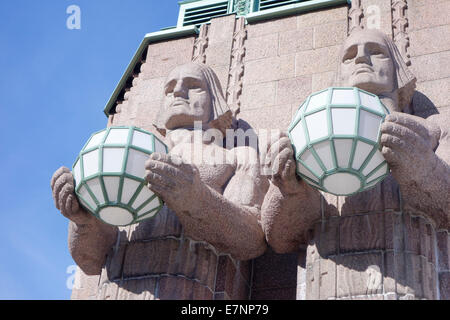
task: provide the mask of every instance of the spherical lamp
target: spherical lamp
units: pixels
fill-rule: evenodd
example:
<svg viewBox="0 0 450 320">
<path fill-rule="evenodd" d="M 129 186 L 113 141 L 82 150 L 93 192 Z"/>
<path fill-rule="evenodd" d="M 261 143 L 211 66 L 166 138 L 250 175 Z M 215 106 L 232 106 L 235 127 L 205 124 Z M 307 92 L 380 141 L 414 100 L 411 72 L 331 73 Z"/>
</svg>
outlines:
<svg viewBox="0 0 450 320">
<path fill-rule="evenodd" d="M 108 224 L 118 226 L 124 226 L 136 223 L 154 216 L 163 206 L 163 201 L 146 186 L 145 175 L 145 162 L 152 152 L 167 153 L 167 147 L 151 133 L 136 127 L 127 126 L 110 127 L 93 134 L 82 149 L 72 168 L 75 184 L 75 192 L 82 206 L 99 219 Z"/>
<path fill-rule="evenodd" d="M 358 88 L 341 88 L 333 87 L 311 94 L 299 108 L 288 130 L 297 163 L 297 174 L 313 187 L 335 195 L 351 195 L 371 188 L 384 179 L 389 173 L 388 165 L 380 151 L 380 126 L 389 112 L 377 96 Z"/>
</svg>

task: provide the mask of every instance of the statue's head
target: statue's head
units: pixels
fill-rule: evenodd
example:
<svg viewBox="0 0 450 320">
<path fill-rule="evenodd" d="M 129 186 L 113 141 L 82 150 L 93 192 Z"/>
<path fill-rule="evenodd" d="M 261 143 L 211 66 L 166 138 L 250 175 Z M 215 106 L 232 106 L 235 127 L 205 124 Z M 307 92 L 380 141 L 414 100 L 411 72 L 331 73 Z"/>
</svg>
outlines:
<svg viewBox="0 0 450 320">
<path fill-rule="evenodd" d="M 201 121 L 205 129 L 211 128 L 215 128 L 223 132 L 231 126 L 232 120 L 232 114 L 223 96 L 221 85 L 214 71 L 209 67 L 203 64 L 195 63 L 191 62 L 177 67 L 170 72 L 166 80 L 164 87 L 164 92 L 163 103 L 155 124 L 155 126 L 161 134 L 165 135 L 166 130 L 173 130 L 181 128 L 193 128 L 196 121 Z"/>
<path fill-rule="evenodd" d="M 410 104 L 415 87 L 416 80 L 406 65 L 398 49 L 392 40 L 382 32 L 374 29 L 360 30 L 352 33 L 345 41 L 341 49 L 337 79 L 339 86 L 354 86 L 378 95 L 381 97 L 388 97 L 396 102 L 392 111 L 401 111 Z"/>
</svg>

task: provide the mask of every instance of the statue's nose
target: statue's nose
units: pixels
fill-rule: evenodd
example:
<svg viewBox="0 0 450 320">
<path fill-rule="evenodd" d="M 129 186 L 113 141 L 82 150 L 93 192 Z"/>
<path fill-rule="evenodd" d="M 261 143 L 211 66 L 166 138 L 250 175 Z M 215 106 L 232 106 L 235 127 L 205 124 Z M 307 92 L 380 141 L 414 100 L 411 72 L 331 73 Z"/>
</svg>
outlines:
<svg viewBox="0 0 450 320">
<path fill-rule="evenodd" d="M 364 47 L 358 47 L 358 51 L 356 56 L 355 59 L 355 63 L 357 64 L 362 63 L 370 65 L 370 58 L 366 51 Z"/>
<path fill-rule="evenodd" d="M 187 91 L 182 81 L 180 80 L 179 82 L 178 80 L 174 88 L 173 93 L 174 96 L 177 97 L 187 98 Z"/>
</svg>

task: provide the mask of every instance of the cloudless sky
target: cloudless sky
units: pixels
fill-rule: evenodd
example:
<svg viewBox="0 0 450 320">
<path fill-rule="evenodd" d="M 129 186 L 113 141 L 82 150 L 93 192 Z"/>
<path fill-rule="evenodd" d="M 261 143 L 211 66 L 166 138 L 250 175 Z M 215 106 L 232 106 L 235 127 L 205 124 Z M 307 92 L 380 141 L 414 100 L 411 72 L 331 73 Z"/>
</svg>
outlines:
<svg viewBox="0 0 450 320">
<path fill-rule="evenodd" d="M 65 284 L 71 275 L 66 269 L 74 263 L 67 248 L 67 235 L 68 221 L 54 207 L 50 186 L 50 179 L 54 171 L 63 165 L 70 168 L 83 145 L 92 133 L 106 127 L 107 119 L 103 112 L 104 107 L 145 34 L 176 25 L 179 7 L 176 0 L 17 0 L 2 2 L 0 8 L 0 214 L 0 299 L 69 299 L 71 292 Z M 81 8 L 81 30 L 69 30 L 66 26 L 67 15 L 66 10 L 72 4 Z"/>
</svg>

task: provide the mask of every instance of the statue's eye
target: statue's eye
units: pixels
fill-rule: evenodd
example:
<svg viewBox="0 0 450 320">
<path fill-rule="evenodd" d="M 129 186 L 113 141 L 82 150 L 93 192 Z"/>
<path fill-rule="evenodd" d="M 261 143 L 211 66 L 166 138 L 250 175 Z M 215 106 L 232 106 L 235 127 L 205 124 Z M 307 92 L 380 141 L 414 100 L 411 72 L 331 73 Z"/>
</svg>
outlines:
<svg viewBox="0 0 450 320">
<path fill-rule="evenodd" d="M 167 96 L 173 95 L 174 90 L 176 83 L 175 81 L 169 81 L 171 82 L 167 83 L 164 89 L 164 94 Z"/>
<path fill-rule="evenodd" d="M 187 84 L 189 91 L 196 92 L 200 92 L 205 89 L 204 88 L 203 84 L 200 80 L 194 79 L 189 79 L 191 80 L 187 82 Z"/>
<path fill-rule="evenodd" d="M 357 52 L 357 48 L 354 46 L 353 46 L 349 48 L 345 53 L 342 60 L 345 63 L 350 63 L 356 56 Z"/>
<path fill-rule="evenodd" d="M 197 86 L 192 86 L 194 87 L 190 87 L 189 90 L 195 92 L 199 92 L 203 90 L 201 87 Z"/>
<path fill-rule="evenodd" d="M 375 45 L 369 46 L 370 50 L 370 54 L 373 56 L 376 56 L 380 58 L 383 58 L 388 56 L 387 51 L 385 48 L 377 44 L 373 44 Z"/>
<path fill-rule="evenodd" d="M 353 56 L 347 55 L 343 57 L 343 62 L 346 63 L 350 63 L 354 58 Z"/>
<path fill-rule="evenodd" d="M 388 56 L 383 52 L 384 51 L 379 50 L 378 50 L 373 53 L 371 54 L 379 57 L 381 58 L 386 57 Z"/>
<path fill-rule="evenodd" d="M 172 95 L 173 93 L 173 89 L 167 88 L 165 91 L 165 95 L 168 96 Z"/>
</svg>

